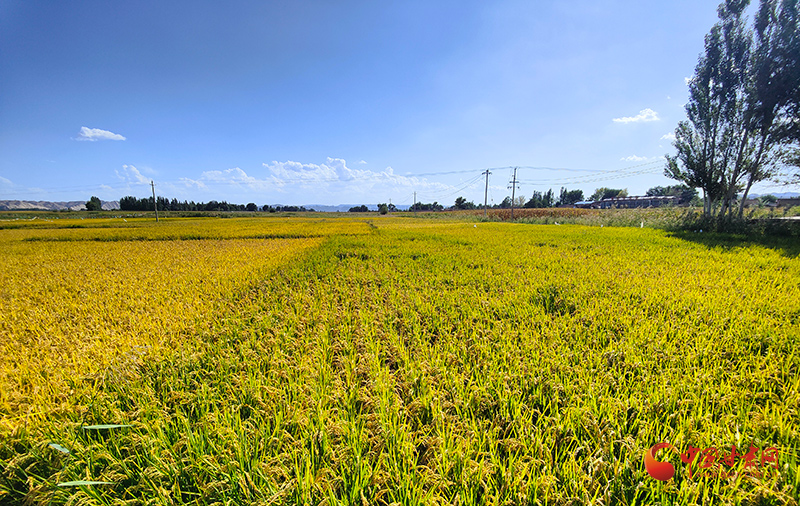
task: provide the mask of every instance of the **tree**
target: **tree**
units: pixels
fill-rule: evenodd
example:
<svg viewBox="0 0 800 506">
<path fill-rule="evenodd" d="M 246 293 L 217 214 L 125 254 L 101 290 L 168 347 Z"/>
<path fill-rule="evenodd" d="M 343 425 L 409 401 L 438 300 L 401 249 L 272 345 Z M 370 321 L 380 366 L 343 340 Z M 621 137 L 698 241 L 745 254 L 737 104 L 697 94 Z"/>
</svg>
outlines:
<svg viewBox="0 0 800 506">
<path fill-rule="evenodd" d="M 667 156 L 665 175 L 704 192 L 704 215 L 742 216 L 744 203 L 753 184 L 775 176 L 781 146 L 796 144 L 800 138 L 797 116 L 799 99 L 797 88 L 800 43 L 797 36 L 800 31 L 797 0 L 762 0 L 752 28 L 748 27 L 745 11 L 750 0 L 726 0 L 718 9 L 720 21 L 714 25 L 705 39 L 705 47 L 689 85 L 689 100 L 686 107 L 688 121 L 681 121 L 675 131 L 676 156 Z M 734 208 L 739 192 L 743 192 L 737 213 Z"/>
<path fill-rule="evenodd" d="M 225 201 L 220 202 L 213 200 L 206 203 L 190 201 L 185 201 L 181 202 L 174 198 L 170 200 L 164 197 L 158 196 L 155 203 L 159 211 L 257 211 L 259 208 L 253 202 L 246 205 L 228 203 Z M 124 211 L 149 211 L 154 209 L 154 202 L 152 197 L 139 199 L 132 196 L 125 196 L 120 199 L 120 209 Z M 261 209 L 273 212 L 277 210 L 266 205 Z M 307 211 L 302 207 L 293 209 L 301 211 Z M 283 208 L 285 211 L 290 209 Z"/>
<path fill-rule="evenodd" d="M 576 190 L 568 191 L 566 188 L 562 187 L 560 193 L 558 201 L 558 206 L 572 205 L 576 203 L 584 200 L 583 190 Z"/>
<path fill-rule="evenodd" d="M 381 204 L 379 204 L 378 207 L 379 212 L 381 215 L 385 215 L 389 212 L 387 204 L 383 203 Z"/>
<path fill-rule="evenodd" d="M 86 202 L 85 206 L 87 211 L 100 211 L 102 208 L 102 204 L 100 199 L 96 196 L 92 196 L 89 201 Z"/>
<path fill-rule="evenodd" d="M 645 196 L 654 196 L 658 197 L 663 196 L 676 196 L 679 203 L 686 203 L 691 202 L 697 198 L 698 194 L 697 190 L 683 184 L 678 185 L 673 185 L 664 187 L 658 186 L 648 189 Z"/>
<path fill-rule="evenodd" d="M 618 198 L 623 198 L 628 196 L 627 189 L 614 189 L 603 187 L 599 188 L 598 187 L 589 199 L 593 201 L 597 201 L 605 199 Z"/>
<path fill-rule="evenodd" d="M 538 191 L 534 191 L 532 196 L 530 200 L 526 203 L 524 205 L 525 208 L 542 208 L 551 207 L 554 203 L 554 195 L 552 189 L 550 189 L 544 193 Z"/>
<path fill-rule="evenodd" d="M 363 205 L 359 206 L 350 207 L 349 212 L 368 212 L 369 210 L 367 206 L 366 205 Z"/>
<path fill-rule="evenodd" d="M 773 195 L 769 194 L 767 195 L 763 195 L 758 198 L 759 207 L 772 206 L 776 205 L 778 201 L 777 197 Z"/>
<path fill-rule="evenodd" d="M 794 174 L 789 173 L 785 174 L 787 184 L 800 184 L 800 160 L 800 148 L 783 153 L 781 159 L 782 163 L 790 169 L 795 170 Z"/>
<path fill-rule="evenodd" d="M 444 209 L 442 205 L 435 201 L 431 204 L 427 204 L 418 202 L 411 206 L 409 210 L 414 211 L 441 211 Z"/>
<path fill-rule="evenodd" d="M 554 193 L 552 189 L 547 189 L 549 190 L 543 194 L 542 199 L 543 207 L 550 207 L 554 205 L 555 204 L 555 200 Z"/>
<path fill-rule="evenodd" d="M 779 162 L 795 168 L 800 168 L 800 102 L 800 88 L 797 84 L 800 80 L 800 11 L 797 0 L 784 0 L 779 3 L 777 0 L 762 1 L 754 23 L 757 40 L 758 70 L 757 81 L 761 88 L 769 91 L 769 99 L 764 101 L 765 111 L 769 112 L 770 106 L 774 103 L 778 118 L 777 141 L 784 146 L 779 157 Z M 787 183 L 800 183 L 800 171 L 793 174 L 788 173 Z"/>
<path fill-rule="evenodd" d="M 465 198 L 460 196 L 461 197 L 456 198 L 454 208 L 460 210 L 468 210 L 475 209 L 476 205 L 471 201 L 467 202 Z"/>
</svg>

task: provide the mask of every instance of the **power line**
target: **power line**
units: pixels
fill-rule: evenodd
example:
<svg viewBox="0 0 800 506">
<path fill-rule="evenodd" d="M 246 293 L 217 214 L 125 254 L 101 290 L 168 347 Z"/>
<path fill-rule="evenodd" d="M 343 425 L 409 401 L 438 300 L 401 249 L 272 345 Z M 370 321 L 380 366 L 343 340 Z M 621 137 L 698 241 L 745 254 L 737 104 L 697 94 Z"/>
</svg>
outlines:
<svg viewBox="0 0 800 506">
<path fill-rule="evenodd" d="M 634 176 L 639 175 L 658 172 L 657 170 L 652 170 L 648 171 L 644 171 L 608 177 L 579 180 L 571 180 L 567 181 L 563 180 L 537 180 L 539 181 L 525 180 L 521 181 L 522 183 L 535 186 L 547 186 L 560 185 L 564 186 L 573 185 L 579 185 L 616 180 L 623 179 Z"/>
<path fill-rule="evenodd" d="M 428 176 L 437 175 L 447 175 L 460 174 L 471 173 L 475 172 L 475 169 L 470 169 L 468 170 L 450 171 L 436 172 L 418 173 L 414 174 L 410 174 L 402 176 L 403 177 Z"/>
<path fill-rule="evenodd" d="M 456 194 L 461 192 L 475 183 L 482 177 L 483 173 L 482 173 L 469 180 L 465 183 L 459 188 L 455 190 L 444 190 L 448 193 L 439 192 L 435 193 L 424 193 L 421 195 L 425 195 L 428 200 L 435 198 L 438 199 L 449 197 Z"/>
<path fill-rule="evenodd" d="M 616 169 L 607 170 L 597 169 L 581 169 L 559 168 L 532 166 L 519 166 L 519 168 L 530 169 L 548 170 L 565 171 L 574 171 L 587 172 L 606 173 L 617 172 L 647 166 L 656 163 L 662 163 L 665 161 L 661 158 L 660 158 L 639 164 Z"/>
<path fill-rule="evenodd" d="M 628 168 L 605 172 L 601 174 L 588 175 L 581 177 L 576 177 L 556 179 L 556 178 L 533 180 L 522 180 L 527 184 L 537 185 L 552 184 L 581 184 L 604 181 L 608 180 L 621 179 L 637 175 L 656 172 L 661 170 L 661 167 L 652 166 L 658 163 L 660 166 L 660 162 L 650 162 L 649 164 L 641 165 L 636 167 L 641 167 L 649 165 L 648 168 L 637 170 L 629 170 L 635 167 L 628 167 Z"/>
</svg>

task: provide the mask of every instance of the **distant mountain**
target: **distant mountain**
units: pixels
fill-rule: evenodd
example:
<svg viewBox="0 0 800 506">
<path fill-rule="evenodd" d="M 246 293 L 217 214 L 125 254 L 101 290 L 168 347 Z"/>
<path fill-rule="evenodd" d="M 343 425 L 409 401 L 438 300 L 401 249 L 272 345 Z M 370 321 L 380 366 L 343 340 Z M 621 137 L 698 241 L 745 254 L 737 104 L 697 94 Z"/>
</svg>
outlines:
<svg viewBox="0 0 800 506">
<path fill-rule="evenodd" d="M 7 200 L 0 200 L 0 211 L 19 210 L 46 210 L 51 211 L 68 210 L 77 211 L 84 210 L 86 201 L 75 201 L 61 202 L 39 201 Z M 348 204 L 332 205 L 312 204 L 303 206 L 307 209 L 313 209 L 319 212 L 348 212 L 350 208 L 359 206 L 362 204 Z M 119 201 L 101 201 L 103 210 L 119 210 Z M 377 211 L 378 207 L 374 204 L 367 204 L 369 211 Z M 407 205 L 396 206 L 400 210 L 406 210 L 410 207 Z M 284 204 L 273 204 L 273 207 L 277 205 L 284 206 Z"/>
<path fill-rule="evenodd" d="M 319 212 L 347 212 L 351 206 L 337 205 L 336 206 L 330 205 L 312 204 L 314 205 L 305 205 L 304 207 L 307 209 L 313 209 Z"/>
<path fill-rule="evenodd" d="M 773 193 L 753 194 L 749 194 L 747 198 L 757 198 L 764 195 L 772 195 L 780 199 L 796 198 L 800 197 L 800 193 L 796 192 L 785 192 L 783 193 Z"/>
<path fill-rule="evenodd" d="M 75 211 L 84 210 L 86 201 L 53 202 L 45 201 L 0 200 L 0 211 L 17 210 L 41 210 L 56 211 L 69 209 Z M 101 201 L 103 210 L 115 210 L 119 209 L 119 201 Z"/>
<path fill-rule="evenodd" d="M 312 204 L 310 205 L 305 205 L 306 209 L 313 209 L 319 212 L 348 212 L 350 208 L 359 206 L 362 204 L 350 204 L 330 205 Z M 379 207 L 375 204 L 367 204 L 367 208 L 371 211 L 377 211 Z M 398 210 L 407 210 L 411 205 L 397 205 Z"/>
</svg>

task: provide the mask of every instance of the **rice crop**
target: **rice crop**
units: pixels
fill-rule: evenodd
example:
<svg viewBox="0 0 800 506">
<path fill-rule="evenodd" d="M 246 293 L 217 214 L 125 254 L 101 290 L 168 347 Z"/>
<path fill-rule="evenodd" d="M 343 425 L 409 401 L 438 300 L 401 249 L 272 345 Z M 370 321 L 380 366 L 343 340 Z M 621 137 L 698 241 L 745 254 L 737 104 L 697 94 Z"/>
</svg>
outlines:
<svg viewBox="0 0 800 506">
<path fill-rule="evenodd" d="M 113 230 L 114 241 L 100 241 L 71 229 L 1 230 L 4 297 L 0 337 L 4 396 L 0 440 L 0 503 L 96 504 L 797 504 L 800 390 L 800 261 L 790 243 L 783 248 L 705 234 L 672 235 L 661 230 L 379 218 L 370 223 L 349 219 L 297 223 L 305 239 L 239 239 L 237 227 L 284 227 L 288 236 L 294 221 L 276 218 L 222 226 L 219 220 L 187 220 L 195 235 L 207 228 L 210 239 L 180 240 L 181 231 Z M 683 451 L 691 446 L 735 455 L 735 448 L 776 448 L 775 469 L 766 474 L 691 476 L 678 454 L 659 453 L 678 470 L 667 482 L 654 479 L 643 466 L 644 452 L 663 441 Z M 133 311 L 109 288 L 87 297 L 69 296 L 70 287 L 120 286 L 144 300 L 154 279 L 162 286 L 164 313 L 143 302 Z M 154 248 L 171 263 L 173 274 L 140 276 Z M 66 296 L 76 316 L 71 322 L 49 313 Z M 140 314 L 159 325 L 131 328 L 131 314 Z M 46 416 L 25 416 L 34 404 L 47 409 Z M 49 240 L 25 240 L 44 233 Z"/>
<path fill-rule="evenodd" d="M 65 242 L 90 240 L 103 242 L 118 241 L 160 241 L 214 239 L 261 239 L 319 237 L 335 234 L 354 234 L 365 233 L 369 226 L 364 222 L 351 223 L 341 219 L 313 218 L 274 218 L 270 219 L 242 218 L 213 219 L 171 218 L 156 222 L 150 218 L 114 218 L 74 219 L 39 219 L 0 221 L 0 230 L 6 230 L 5 238 L 32 241 L 50 241 Z"/>
<path fill-rule="evenodd" d="M 79 224 L 66 222 L 65 229 L 41 230 L 2 230 L 3 254 L 0 258 L 0 285 L 4 287 L 0 299 L 0 410 L 5 425 L 13 426 L 16 418 L 40 415 L 50 409 L 70 409 L 62 404 L 77 379 L 104 370 L 115 358 L 131 352 L 159 354 L 161 348 L 172 346 L 198 324 L 209 325 L 220 313 L 220 306 L 230 303 L 237 291 L 248 286 L 252 277 L 257 277 L 301 251 L 319 243 L 319 239 L 252 239 L 254 231 L 245 227 L 215 228 L 213 223 L 205 224 L 203 230 L 210 238 L 186 240 L 187 235 L 196 235 L 191 223 L 173 222 L 159 228 L 144 226 L 117 229 L 103 228 L 74 229 Z M 262 222 L 260 232 L 268 237 L 304 237 L 302 225 L 291 234 L 285 234 L 279 223 L 265 229 Z M 176 229 L 183 231 L 176 240 L 169 239 Z M 53 244 L 36 244 L 44 239 Z M 126 240 L 120 240 L 120 234 L 127 234 Z"/>
</svg>

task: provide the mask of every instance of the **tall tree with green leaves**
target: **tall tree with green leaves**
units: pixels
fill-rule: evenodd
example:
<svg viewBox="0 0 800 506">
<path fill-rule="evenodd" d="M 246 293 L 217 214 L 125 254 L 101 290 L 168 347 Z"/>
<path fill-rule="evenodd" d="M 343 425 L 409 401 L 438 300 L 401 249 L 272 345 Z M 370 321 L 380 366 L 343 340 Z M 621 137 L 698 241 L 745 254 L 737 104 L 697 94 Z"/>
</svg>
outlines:
<svg viewBox="0 0 800 506">
<path fill-rule="evenodd" d="M 87 211 L 100 211 L 102 208 L 102 203 L 100 199 L 96 196 L 92 196 L 89 201 L 86 202 L 85 206 Z"/>
<path fill-rule="evenodd" d="M 601 187 L 596 189 L 589 199 L 595 201 L 606 199 L 615 198 L 623 198 L 628 196 L 627 189 L 614 189 L 605 187 Z"/>
<path fill-rule="evenodd" d="M 538 191 L 533 191 L 533 194 L 531 198 L 524 206 L 526 208 L 544 208 L 551 207 L 555 203 L 555 199 L 554 194 L 552 189 L 547 190 L 549 191 L 543 193 Z"/>
<path fill-rule="evenodd" d="M 563 187 L 561 187 L 558 203 L 559 206 L 572 205 L 584 199 L 583 191 L 579 189 L 570 191 Z"/>
<path fill-rule="evenodd" d="M 798 31 L 797 0 L 762 0 L 752 28 L 745 14 L 750 0 L 725 0 L 718 9 L 720 19 L 705 38 L 705 53 L 700 57 L 694 76 L 689 84 L 689 101 L 686 107 L 688 120 L 680 122 L 675 131 L 676 156 L 667 156 L 666 175 L 704 192 L 704 213 L 708 216 L 718 215 L 730 217 L 743 214 L 743 204 L 753 184 L 775 176 L 780 149 L 797 139 L 797 118 L 791 114 L 797 111 L 797 86 L 788 81 L 797 71 L 797 55 L 789 53 L 797 44 Z M 742 196 L 738 210 L 734 203 L 741 192 Z"/>
<path fill-rule="evenodd" d="M 800 84 L 800 15 L 800 2 L 796 0 L 762 0 L 754 24 L 756 39 L 758 43 L 755 81 L 763 96 L 761 106 L 766 119 L 770 119 L 770 112 L 775 111 L 777 127 L 775 133 L 776 141 L 781 145 L 780 160 L 781 164 L 800 168 Z M 787 182 L 800 183 L 800 171 L 795 171 L 793 182 L 790 178 Z M 785 174 L 791 178 L 792 174 Z"/>
</svg>

